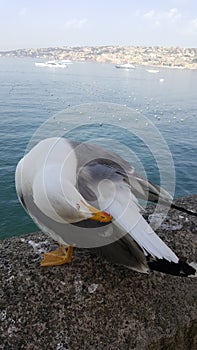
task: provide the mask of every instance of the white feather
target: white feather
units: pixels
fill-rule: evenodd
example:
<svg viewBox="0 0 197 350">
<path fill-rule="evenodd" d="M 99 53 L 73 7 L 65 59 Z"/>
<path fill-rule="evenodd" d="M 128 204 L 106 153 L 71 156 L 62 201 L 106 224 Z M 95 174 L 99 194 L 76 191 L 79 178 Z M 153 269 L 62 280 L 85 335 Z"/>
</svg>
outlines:
<svg viewBox="0 0 197 350">
<path fill-rule="evenodd" d="M 195 275 L 189 275 L 189 277 L 193 278 L 197 278 L 197 262 L 192 262 L 188 264 L 196 270 Z"/>
<path fill-rule="evenodd" d="M 41 212 L 56 222 L 61 223 L 77 222 L 92 216 L 92 212 L 88 208 L 88 204 L 77 190 L 75 187 L 76 183 L 76 174 L 77 160 L 74 149 L 66 139 L 53 137 L 39 142 L 29 153 L 27 153 L 19 163 L 16 170 L 16 187 L 19 198 L 22 196 L 31 198 Z M 27 210 L 36 222 L 40 222 L 39 218 L 32 216 L 30 206 Z"/>
<path fill-rule="evenodd" d="M 99 203 L 102 210 L 105 210 L 111 214 L 116 221 L 118 226 L 119 225 L 126 230 L 139 245 L 144 251 L 159 259 L 165 258 L 166 260 L 178 263 L 178 258 L 168 246 L 161 240 L 142 216 L 140 213 L 140 209 L 136 198 L 131 192 L 127 184 L 121 182 L 113 183 L 109 181 L 102 181 L 99 185 Z"/>
</svg>

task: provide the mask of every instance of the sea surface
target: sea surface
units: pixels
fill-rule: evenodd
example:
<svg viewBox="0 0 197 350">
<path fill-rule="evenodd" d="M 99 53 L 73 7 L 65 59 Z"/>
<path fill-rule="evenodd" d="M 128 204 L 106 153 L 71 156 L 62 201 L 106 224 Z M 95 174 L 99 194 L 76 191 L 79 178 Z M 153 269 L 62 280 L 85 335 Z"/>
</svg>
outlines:
<svg viewBox="0 0 197 350">
<path fill-rule="evenodd" d="M 20 205 L 16 195 L 14 182 L 15 170 L 18 161 L 23 155 L 31 137 L 42 124 L 63 110 L 67 111 L 77 105 L 101 103 L 101 107 L 110 104 L 118 104 L 126 108 L 132 108 L 134 112 L 132 116 L 137 124 L 139 118 L 137 113 L 141 113 L 146 119 L 147 135 L 150 127 L 155 126 L 167 144 L 174 163 L 176 180 L 175 197 L 185 196 L 197 193 L 197 89 L 197 70 L 187 70 L 160 68 L 158 73 L 149 73 L 145 67 L 137 67 L 133 70 L 116 69 L 113 64 L 89 63 L 75 63 L 64 69 L 57 69 L 35 67 L 35 59 L 27 58 L 0 57 L 0 179 L 1 183 L 0 192 L 0 238 L 12 236 L 36 231 L 37 228 Z M 106 113 L 106 118 L 103 129 L 99 129 L 99 125 L 103 127 L 103 121 L 99 120 L 99 114 L 93 117 L 98 123 L 93 125 L 92 129 L 95 138 L 106 134 L 113 139 L 132 147 L 138 161 L 143 167 L 148 178 L 159 184 L 159 172 L 154 158 L 150 152 L 140 145 L 140 140 L 132 134 L 132 127 L 134 120 L 128 120 L 128 132 L 121 132 L 121 116 L 119 120 L 119 128 L 113 125 L 113 119 Z M 79 136 L 75 133 L 74 138 L 87 139 L 90 134 L 80 128 Z M 75 126 L 83 124 L 83 112 L 75 121 Z M 167 178 L 171 171 L 170 164 L 165 169 Z M 68 128 L 70 120 L 66 120 L 62 128 Z M 127 129 L 124 122 L 123 128 Z"/>
</svg>

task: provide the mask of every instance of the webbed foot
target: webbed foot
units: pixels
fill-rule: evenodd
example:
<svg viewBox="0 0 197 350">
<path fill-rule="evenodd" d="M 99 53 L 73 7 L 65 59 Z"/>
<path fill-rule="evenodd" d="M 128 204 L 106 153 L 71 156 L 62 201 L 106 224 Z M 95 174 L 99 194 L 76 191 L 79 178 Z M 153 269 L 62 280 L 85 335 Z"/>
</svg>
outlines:
<svg viewBox="0 0 197 350">
<path fill-rule="evenodd" d="M 73 246 L 69 246 L 58 243 L 59 245 L 59 247 L 55 250 L 44 254 L 44 257 L 40 264 L 42 266 L 55 266 L 60 265 L 71 262 L 71 261 L 73 257 Z"/>
</svg>

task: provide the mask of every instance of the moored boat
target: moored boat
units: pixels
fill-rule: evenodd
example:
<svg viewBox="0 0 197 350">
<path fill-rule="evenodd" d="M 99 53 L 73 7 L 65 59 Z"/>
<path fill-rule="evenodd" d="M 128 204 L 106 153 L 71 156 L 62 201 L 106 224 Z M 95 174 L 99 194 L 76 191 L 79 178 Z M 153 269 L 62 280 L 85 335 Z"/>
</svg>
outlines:
<svg viewBox="0 0 197 350">
<path fill-rule="evenodd" d="M 121 64 L 115 65 L 116 68 L 125 69 L 134 69 L 135 67 L 133 64 L 129 63 L 124 63 L 126 64 Z"/>
<path fill-rule="evenodd" d="M 66 68 L 67 66 L 64 62 L 54 61 L 48 61 L 44 62 L 35 62 L 35 66 L 38 67 L 42 67 L 57 68 Z"/>
</svg>

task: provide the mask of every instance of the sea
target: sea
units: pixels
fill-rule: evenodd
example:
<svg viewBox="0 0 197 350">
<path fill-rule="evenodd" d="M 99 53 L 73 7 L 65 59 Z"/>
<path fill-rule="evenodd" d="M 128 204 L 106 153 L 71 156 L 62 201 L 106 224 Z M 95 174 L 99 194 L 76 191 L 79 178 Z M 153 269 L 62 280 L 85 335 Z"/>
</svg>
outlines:
<svg viewBox="0 0 197 350">
<path fill-rule="evenodd" d="M 97 139 L 102 139 L 101 144 L 107 138 L 112 140 L 112 149 L 119 153 L 124 157 L 124 150 L 131 148 L 132 159 L 136 161 L 137 168 L 142 169 L 150 181 L 160 184 L 160 166 L 157 161 L 164 143 L 171 158 L 165 164 L 164 178 L 169 179 L 174 171 L 175 190 L 173 194 L 175 198 L 197 194 L 197 168 L 196 164 L 197 156 L 197 70 L 166 68 L 157 68 L 160 72 L 155 72 L 153 67 L 136 66 L 134 70 L 117 69 L 112 63 L 75 62 L 64 69 L 60 68 L 36 67 L 34 63 L 42 60 L 29 58 L 0 57 L 0 177 L 1 181 L 0 194 L 0 239 L 33 232 L 39 230 L 20 205 L 16 194 L 14 181 L 16 165 L 25 153 L 30 141 L 38 129 L 42 128 L 42 137 L 45 138 L 45 125 L 47 130 L 51 120 L 55 121 L 53 137 L 57 126 L 63 131 L 73 130 L 68 136 L 85 141 Z M 158 132 L 160 139 L 155 150 L 151 148 L 152 141 Z M 143 133 L 141 126 L 136 128 L 142 115 Z M 142 141 L 146 147 L 142 147 Z M 127 151 L 127 161 L 129 156 Z"/>
</svg>

